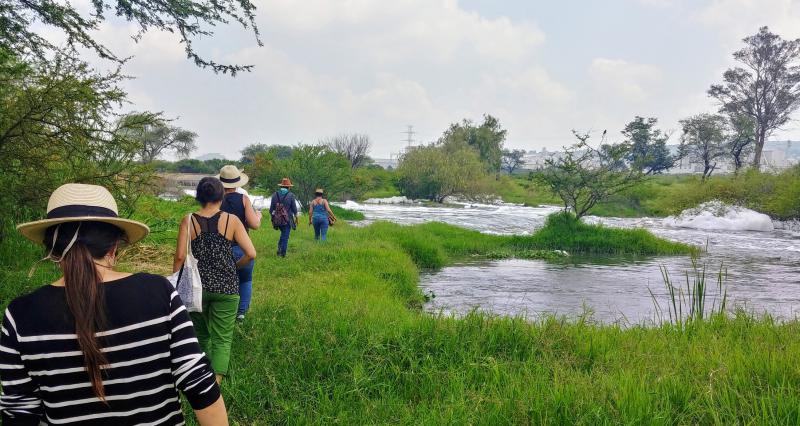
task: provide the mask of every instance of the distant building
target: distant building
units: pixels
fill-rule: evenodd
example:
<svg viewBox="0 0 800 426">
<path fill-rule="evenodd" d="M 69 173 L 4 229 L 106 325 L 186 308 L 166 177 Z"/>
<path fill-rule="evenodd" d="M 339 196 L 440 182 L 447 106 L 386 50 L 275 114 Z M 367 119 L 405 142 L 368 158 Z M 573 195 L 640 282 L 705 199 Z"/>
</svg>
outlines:
<svg viewBox="0 0 800 426">
<path fill-rule="evenodd" d="M 195 159 L 200 161 L 217 160 L 227 160 L 227 159 L 223 154 L 217 153 L 209 153 L 202 155 L 195 158 Z"/>
<path fill-rule="evenodd" d="M 158 173 L 157 175 L 160 180 L 164 193 L 169 194 L 183 194 L 183 190 L 190 189 L 194 191 L 202 178 L 209 176 L 210 175 L 199 173 Z"/>
<path fill-rule="evenodd" d="M 399 161 L 395 158 L 387 159 L 382 159 L 377 158 L 373 159 L 374 164 L 375 164 L 385 169 L 396 169 L 398 165 Z"/>
</svg>

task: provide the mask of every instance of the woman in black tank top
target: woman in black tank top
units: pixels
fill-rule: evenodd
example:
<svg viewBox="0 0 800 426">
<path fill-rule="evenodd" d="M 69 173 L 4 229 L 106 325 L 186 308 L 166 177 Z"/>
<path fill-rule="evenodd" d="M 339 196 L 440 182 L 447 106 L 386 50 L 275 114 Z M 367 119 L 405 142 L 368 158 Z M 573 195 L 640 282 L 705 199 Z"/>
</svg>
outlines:
<svg viewBox="0 0 800 426">
<path fill-rule="evenodd" d="M 236 166 L 228 165 L 220 170 L 220 179 L 225 190 L 225 195 L 222 203 L 221 210 L 237 217 L 245 226 L 245 230 L 260 228 L 261 213 L 255 210 L 246 194 L 238 192 L 238 189 L 248 181 L 247 175 L 241 172 Z M 237 321 L 243 321 L 246 313 L 249 309 L 252 293 L 252 288 L 254 261 L 250 261 L 249 264 L 238 270 L 238 282 L 240 299 L 237 314 Z M 238 260 L 244 255 L 243 251 L 235 242 L 232 248 L 234 258 Z"/>
<path fill-rule="evenodd" d="M 238 269 L 250 264 L 256 255 L 255 249 L 241 221 L 236 216 L 220 211 L 224 195 L 222 183 L 216 178 L 208 177 L 202 179 L 197 187 L 196 198 L 203 208 L 184 219 L 180 227 L 178 243 L 173 270 L 178 271 L 182 266 L 186 256 L 187 241 L 191 243 L 192 252 L 198 262 L 198 267 L 203 287 L 202 304 L 202 312 L 194 312 L 190 314 L 200 345 L 211 360 L 211 364 L 217 375 L 218 382 L 227 374 L 234 326 L 239 302 Z M 234 243 L 242 250 L 243 256 L 235 261 L 232 250 Z"/>
</svg>

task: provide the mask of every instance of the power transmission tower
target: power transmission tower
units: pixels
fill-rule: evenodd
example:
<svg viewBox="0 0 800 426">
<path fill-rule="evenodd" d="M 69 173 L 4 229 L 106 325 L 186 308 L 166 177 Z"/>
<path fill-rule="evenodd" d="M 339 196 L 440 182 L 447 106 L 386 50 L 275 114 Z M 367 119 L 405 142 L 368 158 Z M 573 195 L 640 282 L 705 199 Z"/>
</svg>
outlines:
<svg viewBox="0 0 800 426">
<path fill-rule="evenodd" d="M 407 148 L 411 148 L 415 141 L 414 136 L 416 133 L 413 129 L 413 125 L 408 125 L 406 131 L 402 132 L 402 133 L 406 134 L 406 139 L 403 140 L 407 142 Z"/>
</svg>

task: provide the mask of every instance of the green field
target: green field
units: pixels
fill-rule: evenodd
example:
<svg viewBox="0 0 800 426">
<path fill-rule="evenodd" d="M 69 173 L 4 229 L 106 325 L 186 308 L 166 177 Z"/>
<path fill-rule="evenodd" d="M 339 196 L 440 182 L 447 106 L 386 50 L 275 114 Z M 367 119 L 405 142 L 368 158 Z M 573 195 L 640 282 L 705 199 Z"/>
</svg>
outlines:
<svg viewBox="0 0 800 426">
<path fill-rule="evenodd" d="M 408 227 L 383 222 L 360 228 L 341 223 L 330 230 L 328 244 L 314 243 L 312 229 L 304 224 L 293 234 L 287 259 L 271 257 L 278 234 L 269 228 L 251 233 L 261 256 L 256 261 L 253 308 L 244 324 L 237 329 L 230 375 L 222 386 L 233 424 L 667 424 L 797 424 L 800 420 L 800 328 L 796 322 L 781 324 L 742 315 L 692 323 L 684 327 L 628 327 L 595 324 L 589 317 L 578 320 L 505 318 L 475 312 L 463 318 L 429 314 L 420 309 L 425 299 L 418 286 L 420 270 L 496 253 L 525 256 L 533 250 L 565 249 L 570 252 L 636 254 L 689 253 L 689 247 L 660 240 L 648 234 L 585 226 L 557 216 L 541 231 L 529 237 L 492 236 L 437 223 Z M 162 221 L 142 247 L 128 254 L 127 268 L 168 271 L 175 225 L 191 204 L 148 201 L 136 216 L 149 221 Z M 3 301 L 53 278 L 52 265 L 43 265 L 31 283 L 24 279 L 28 267 L 40 252 L 12 235 L 1 244 Z"/>
</svg>

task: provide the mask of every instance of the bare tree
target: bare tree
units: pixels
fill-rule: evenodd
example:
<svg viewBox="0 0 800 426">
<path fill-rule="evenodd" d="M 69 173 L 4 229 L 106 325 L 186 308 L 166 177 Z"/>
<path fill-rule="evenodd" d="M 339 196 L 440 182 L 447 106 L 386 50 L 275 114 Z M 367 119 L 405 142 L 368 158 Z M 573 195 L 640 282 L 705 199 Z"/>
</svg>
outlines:
<svg viewBox="0 0 800 426">
<path fill-rule="evenodd" d="M 511 175 L 513 172 L 523 166 L 525 163 L 524 159 L 525 151 L 520 149 L 513 150 L 503 150 L 501 160 L 501 168 Z"/>
<path fill-rule="evenodd" d="M 681 153 L 691 159 L 704 165 L 702 180 L 709 177 L 717 167 L 717 160 L 727 154 L 725 146 L 726 119 L 720 115 L 700 114 L 680 121 L 683 131 L 680 148 Z"/>
<path fill-rule="evenodd" d="M 181 157 L 186 157 L 197 148 L 195 141 L 197 137 L 196 133 L 174 126 L 168 125 L 166 121 L 162 119 L 154 120 L 143 120 L 143 116 L 151 113 L 134 113 L 126 116 L 121 119 L 129 130 L 127 136 L 140 144 L 140 160 L 144 163 L 149 163 L 156 159 L 165 152 L 172 152 Z M 143 124 L 138 125 L 139 121 Z"/>
<path fill-rule="evenodd" d="M 365 134 L 355 133 L 346 134 L 344 133 L 339 135 L 321 140 L 320 143 L 329 147 L 332 151 L 340 154 L 347 158 L 350 163 L 352 170 L 366 165 L 369 160 L 369 154 L 372 144 L 369 136 Z"/>
<path fill-rule="evenodd" d="M 762 151 L 766 140 L 772 132 L 789 122 L 792 113 L 800 107 L 800 39 L 784 40 L 779 36 L 769 31 L 768 27 L 762 27 L 757 34 L 743 39 L 746 47 L 734 53 L 734 58 L 745 66 L 728 69 L 723 75 L 723 83 L 712 85 L 707 94 L 721 102 L 721 111 L 733 115 L 744 115 L 754 119 L 756 127 L 755 151 L 752 165 L 757 168 L 760 166 Z"/>
</svg>

